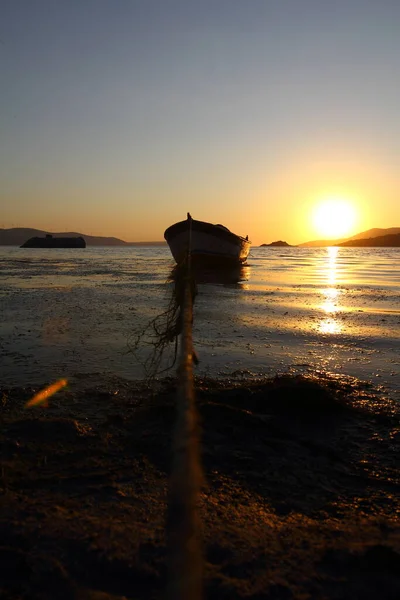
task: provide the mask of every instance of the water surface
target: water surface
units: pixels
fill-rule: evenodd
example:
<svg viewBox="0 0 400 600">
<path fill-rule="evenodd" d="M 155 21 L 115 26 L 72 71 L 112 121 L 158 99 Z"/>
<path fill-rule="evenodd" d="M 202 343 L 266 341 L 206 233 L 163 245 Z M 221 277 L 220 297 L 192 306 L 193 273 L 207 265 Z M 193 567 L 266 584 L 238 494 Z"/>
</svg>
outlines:
<svg viewBox="0 0 400 600">
<path fill-rule="evenodd" d="M 400 294 L 399 248 L 253 248 L 246 267 L 220 278 L 199 282 L 194 314 L 194 341 L 200 360 L 196 373 L 216 377 L 256 377 L 286 372 L 324 372 L 358 378 L 370 382 L 385 393 L 398 397 L 400 385 Z M 2 317 L 0 344 L 1 375 L 3 383 L 15 385 L 40 384 L 62 376 L 70 377 L 84 373 L 111 374 L 133 379 L 144 377 L 141 361 L 147 347 L 141 347 L 137 358 L 126 350 L 134 335 L 147 321 L 165 309 L 171 292 L 171 284 L 166 283 L 174 263 L 167 247 L 59 249 L 26 249 L 2 247 L 0 251 L 0 305 Z"/>
</svg>

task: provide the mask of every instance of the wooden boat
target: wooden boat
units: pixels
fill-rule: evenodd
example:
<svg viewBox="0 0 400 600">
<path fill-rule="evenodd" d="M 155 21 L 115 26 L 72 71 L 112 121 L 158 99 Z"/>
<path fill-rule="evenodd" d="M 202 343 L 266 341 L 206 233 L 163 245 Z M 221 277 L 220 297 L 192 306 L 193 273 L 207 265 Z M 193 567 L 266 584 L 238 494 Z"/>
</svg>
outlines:
<svg viewBox="0 0 400 600">
<path fill-rule="evenodd" d="M 219 266 L 244 263 L 248 256 L 251 245 L 248 236 L 242 237 L 233 233 L 223 225 L 194 220 L 189 213 L 187 219 L 173 225 L 166 229 L 164 235 L 175 261 L 179 264 L 185 259 L 190 249 L 191 258 L 194 263 Z"/>
</svg>

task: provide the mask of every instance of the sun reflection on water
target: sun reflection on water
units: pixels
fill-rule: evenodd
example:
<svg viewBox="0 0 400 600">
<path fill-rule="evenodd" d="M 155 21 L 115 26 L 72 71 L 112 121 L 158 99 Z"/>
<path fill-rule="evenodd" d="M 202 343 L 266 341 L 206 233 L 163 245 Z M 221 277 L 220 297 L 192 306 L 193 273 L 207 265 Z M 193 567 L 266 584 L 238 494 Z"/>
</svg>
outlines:
<svg viewBox="0 0 400 600">
<path fill-rule="evenodd" d="M 338 247 L 327 247 L 326 281 L 329 287 L 321 289 L 322 301 L 320 307 L 327 316 L 322 319 L 318 324 L 318 330 L 324 334 L 338 334 L 342 329 L 342 324 L 333 316 L 339 312 L 338 301 L 340 297 L 340 290 L 336 287 L 337 283 L 337 260 L 339 249 Z"/>
<path fill-rule="evenodd" d="M 328 319 L 324 319 L 319 322 L 319 330 L 321 333 L 328 334 L 335 334 L 340 333 L 340 332 L 342 328 L 340 324 L 332 318 L 326 318 Z"/>
<path fill-rule="evenodd" d="M 328 288 L 320 290 L 323 297 L 323 302 L 321 306 L 322 310 L 328 313 L 336 313 L 339 309 L 337 305 L 337 300 L 340 294 L 339 290 L 335 288 Z"/>
<path fill-rule="evenodd" d="M 337 276 L 337 259 L 339 248 L 337 247 L 328 247 L 327 250 L 328 254 L 327 275 L 327 280 L 329 284 L 334 285 L 336 284 Z"/>
</svg>

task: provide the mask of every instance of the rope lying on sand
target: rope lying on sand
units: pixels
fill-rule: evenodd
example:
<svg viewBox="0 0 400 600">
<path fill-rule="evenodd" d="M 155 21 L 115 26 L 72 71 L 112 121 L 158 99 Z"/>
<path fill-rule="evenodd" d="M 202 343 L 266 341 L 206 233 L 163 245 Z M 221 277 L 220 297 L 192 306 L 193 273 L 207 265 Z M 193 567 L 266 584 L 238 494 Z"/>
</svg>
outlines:
<svg viewBox="0 0 400 600">
<path fill-rule="evenodd" d="M 191 267 L 189 251 L 185 276 L 183 298 L 181 307 L 182 323 L 179 363 L 177 372 L 178 380 L 176 404 L 176 420 L 173 439 L 173 459 L 170 479 L 166 529 L 167 529 L 168 560 L 169 564 L 168 599 L 173 600 L 200 600 L 202 596 L 202 557 L 200 527 L 197 503 L 202 479 L 202 470 L 200 461 L 198 421 L 195 400 L 193 372 L 194 355 L 192 333 L 193 302 L 194 296 L 191 281 Z"/>
</svg>

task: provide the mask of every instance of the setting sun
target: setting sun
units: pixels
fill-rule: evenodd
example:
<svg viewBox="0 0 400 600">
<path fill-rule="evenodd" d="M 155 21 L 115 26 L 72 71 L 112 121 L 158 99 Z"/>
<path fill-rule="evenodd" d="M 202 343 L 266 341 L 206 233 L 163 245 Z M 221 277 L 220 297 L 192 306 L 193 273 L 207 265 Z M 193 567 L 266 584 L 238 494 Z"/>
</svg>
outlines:
<svg viewBox="0 0 400 600">
<path fill-rule="evenodd" d="M 319 235 L 336 238 L 341 237 L 352 233 L 356 220 L 356 211 L 351 201 L 339 198 L 330 198 L 319 203 L 314 210 L 313 219 L 314 227 Z"/>
</svg>

